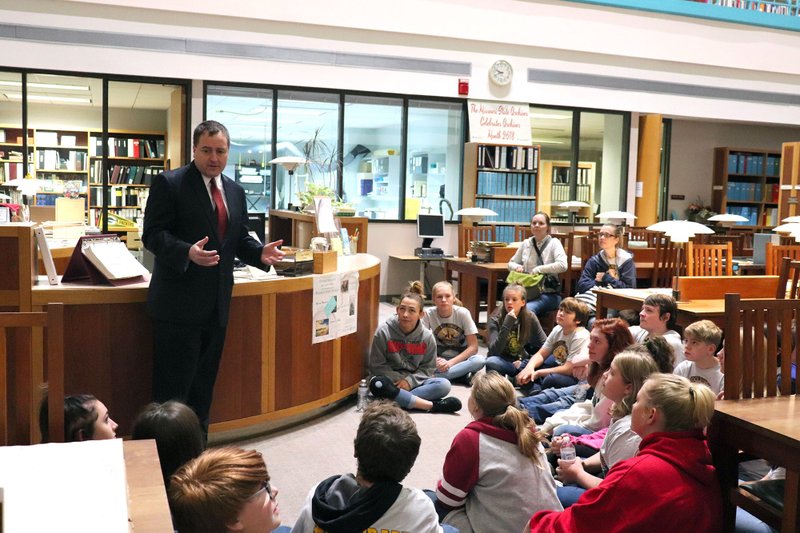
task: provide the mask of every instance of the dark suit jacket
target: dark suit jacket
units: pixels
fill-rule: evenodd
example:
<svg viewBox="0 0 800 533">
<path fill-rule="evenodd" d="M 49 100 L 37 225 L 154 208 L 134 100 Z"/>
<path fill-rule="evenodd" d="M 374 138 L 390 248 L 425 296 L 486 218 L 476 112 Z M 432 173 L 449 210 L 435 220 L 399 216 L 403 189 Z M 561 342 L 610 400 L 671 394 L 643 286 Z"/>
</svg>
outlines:
<svg viewBox="0 0 800 533">
<path fill-rule="evenodd" d="M 226 235 L 222 243 L 218 238 L 216 217 L 202 176 L 193 162 L 186 166 L 160 175 L 153 180 L 146 206 L 142 242 L 155 256 L 155 265 L 148 294 L 148 311 L 154 319 L 187 324 L 203 324 L 208 322 L 216 311 L 220 326 L 227 325 L 233 281 L 233 264 L 235 256 L 254 266 L 261 266 L 260 256 L 263 245 L 248 235 L 246 203 L 244 189 L 223 174 L 222 179 L 229 216 Z M 207 236 L 209 240 L 204 249 L 219 251 L 220 261 L 216 267 L 201 267 L 187 259 L 191 245 Z"/>
</svg>

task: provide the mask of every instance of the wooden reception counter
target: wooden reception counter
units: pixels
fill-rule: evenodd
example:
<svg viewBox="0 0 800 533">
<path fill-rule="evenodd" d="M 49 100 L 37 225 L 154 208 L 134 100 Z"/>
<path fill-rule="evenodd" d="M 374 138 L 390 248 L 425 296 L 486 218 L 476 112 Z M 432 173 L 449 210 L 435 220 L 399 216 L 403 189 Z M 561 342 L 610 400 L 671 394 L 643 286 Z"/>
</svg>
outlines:
<svg viewBox="0 0 800 533">
<path fill-rule="evenodd" d="M 359 271 L 357 332 L 334 340 L 312 345 L 312 297 L 314 276 L 236 282 L 226 341 L 211 412 L 210 440 L 217 441 L 254 434 L 315 413 L 352 393 L 365 372 L 367 358 L 378 317 L 380 262 L 375 256 L 361 255 L 339 258 L 338 272 Z M 31 294 L 32 310 L 38 310 L 49 302 L 63 302 L 65 306 L 65 390 L 69 393 L 93 393 L 105 403 L 120 426 L 119 434 L 128 435 L 137 412 L 151 400 L 152 342 L 151 322 L 146 312 L 147 283 L 124 287 L 73 285 L 50 286 L 40 277 Z"/>
</svg>

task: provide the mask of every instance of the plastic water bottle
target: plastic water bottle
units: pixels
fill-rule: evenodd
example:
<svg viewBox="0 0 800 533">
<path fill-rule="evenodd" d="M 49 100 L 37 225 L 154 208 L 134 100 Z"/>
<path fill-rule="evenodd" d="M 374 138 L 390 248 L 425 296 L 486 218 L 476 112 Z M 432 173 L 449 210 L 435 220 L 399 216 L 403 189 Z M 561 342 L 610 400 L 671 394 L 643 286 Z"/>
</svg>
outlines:
<svg viewBox="0 0 800 533">
<path fill-rule="evenodd" d="M 561 460 L 567 462 L 573 462 L 577 459 L 576 450 L 570 438 L 570 440 L 565 441 L 562 445 L 560 450 Z M 565 437 L 565 439 L 569 439 L 569 437 Z"/>
<path fill-rule="evenodd" d="M 360 412 L 364 410 L 367 406 L 368 402 L 368 385 L 366 379 L 362 379 L 359 384 L 357 396 L 357 402 L 356 411 Z"/>
</svg>

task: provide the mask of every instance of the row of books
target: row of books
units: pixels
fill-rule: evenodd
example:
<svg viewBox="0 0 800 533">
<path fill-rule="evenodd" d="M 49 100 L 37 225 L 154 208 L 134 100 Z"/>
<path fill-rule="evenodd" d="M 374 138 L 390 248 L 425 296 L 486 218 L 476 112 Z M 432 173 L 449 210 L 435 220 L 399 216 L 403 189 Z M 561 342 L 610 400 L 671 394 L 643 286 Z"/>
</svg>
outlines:
<svg viewBox="0 0 800 533">
<path fill-rule="evenodd" d="M 66 170 L 79 172 L 84 171 L 87 167 L 87 155 L 85 151 L 72 150 L 66 149 L 39 149 L 37 152 L 37 170 Z"/>
<path fill-rule="evenodd" d="M 562 183 L 553 183 L 551 191 L 551 200 L 554 202 L 561 202 L 570 201 L 570 185 Z M 575 200 L 590 203 L 591 201 L 591 189 L 590 185 L 584 185 L 580 184 L 576 186 L 576 195 Z"/>
<path fill-rule="evenodd" d="M 40 206 L 55 206 L 58 198 L 62 197 L 62 195 L 57 193 L 37 193 L 35 197 L 35 205 Z"/>
<path fill-rule="evenodd" d="M 110 187 L 107 191 L 107 205 L 110 207 L 122 207 L 139 208 L 145 199 L 149 190 L 140 188 L 129 188 L 122 186 L 120 187 Z M 99 207 L 103 205 L 103 188 L 99 186 L 91 186 L 91 192 L 90 205 Z"/>
<path fill-rule="evenodd" d="M 758 225 L 759 211 L 758 206 L 727 206 L 727 212 L 745 217 L 748 221 L 736 222 L 737 225 Z"/>
<path fill-rule="evenodd" d="M 166 154 L 166 144 L 164 139 L 125 138 L 119 137 L 108 137 L 108 149 L 109 157 L 153 158 L 164 158 Z M 93 142 L 90 145 L 90 156 L 102 156 L 102 137 L 92 137 Z"/>
<path fill-rule="evenodd" d="M 779 184 L 767 184 L 744 182 L 729 181 L 727 187 L 727 198 L 729 202 L 732 201 L 778 202 L 780 192 L 780 188 Z"/>
<path fill-rule="evenodd" d="M 560 183 L 565 184 L 569 183 L 569 167 L 563 166 L 554 166 L 552 172 L 552 183 Z M 590 168 L 578 168 L 576 182 L 580 185 L 591 185 L 590 177 L 591 179 Z"/>
<path fill-rule="evenodd" d="M 51 174 L 49 178 L 39 174 L 36 181 L 37 189 L 38 192 L 64 194 L 68 192 L 73 193 L 87 193 L 86 184 L 81 180 L 67 180 L 61 179 Z"/>
<path fill-rule="evenodd" d="M 8 181 L 14 179 L 21 178 L 25 175 L 22 162 L 7 162 L 0 164 L 0 182 Z"/>
<path fill-rule="evenodd" d="M 779 176 L 780 172 L 780 156 L 767 156 L 765 159 L 764 155 L 736 153 L 730 153 L 728 156 L 728 174 L 753 175 Z"/>
<path fill-rule="evenodd" d="M 150 185 L 153 177 L 164 171 L 164 167 L 151 165 L 122 165 L 116 164 L 111 167 L 108 182 L 111 184 L 127 184 Z M 102 160 L 95 160 L 90 170 L 90 178 L 92 182 L 97 183 L 102 182 Z"/>
<path fill-rule="evenodd" d="M 500 222 L 513 222 L 523 224 L 529 224 L 532 214 L 536 212 L 536 204 L 535 200 L 518 200 L 504 199 L 476 198 L 476 207 L 481 207 L 490 209 L 499 214 L 493 221 Z"/>
<path fill-rule="evenodd" d="M 476 195 L 489 195 L 493 194 L 525 196 L 535 196 L 536 184 L 536 176 L 532 174 L 520 173 L 510 173 L 488 172 L 483 171 L 478 173 L 477 186 Z"/>
<path fill-rule="evenodd" d="M 763 225 L 773 227 L 779 225 L 780 223 L 777 206 L 770 208 L 765 208 L 763 216 Z"/>
<path fill-rule="evenodd" d="M 477 148 L 477 165 L 479 168 L 517 170 L 524 170 L 533 171 L 538 170 L 538 148 L 534 147 L 510 146 L 493 146 L 479 145 Z"/>
<path fill-rule="evenodd" d="M 793 6 L 786 2 L 747 0 L 708 0 L 704 3 L 721 6 L 737 8 L 784 15 L 791 15 L 800 16 L 800 7 L 796 5 Z"/>
</svg>

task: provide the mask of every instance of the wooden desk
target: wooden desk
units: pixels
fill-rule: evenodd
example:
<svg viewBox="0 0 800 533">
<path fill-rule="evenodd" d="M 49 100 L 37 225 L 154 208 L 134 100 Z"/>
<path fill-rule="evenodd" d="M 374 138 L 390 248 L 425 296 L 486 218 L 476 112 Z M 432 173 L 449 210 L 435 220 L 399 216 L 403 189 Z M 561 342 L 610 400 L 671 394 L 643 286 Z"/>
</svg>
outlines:
<svg viewBox="0 0 800 533">
<path fill-rule="evenodd" d="M 469 310 L 476 324 L 479 324 L 480 280 L 486 280 L 488 284 L 487 305 L 487 317 L 494 311 L 498 297 L 498 283 L 500 279 L 505 279 L 509 272 L 507 263 L 483 263 L 468 261 L 462 258 L 453 258 L 445 261 L 445 280 L 452 281 L 452 272 L 459 272 L 458 295 L 464 307 Z"/>
<path fill-rule="evenodd" d="M 753 454 L 771 463 L 786 467 L 787 473 L 784 497 L 784 509 L 781 528 L 783 532 L 796 532 L 800 526 L 800 507 L 798 500 L 800 493 L 800 401 L 794 396 L 716 401 L 715 412 L 708 430 L 709 445 L 719 475 L 723 493 L 723 519 L 724 531 L 734 531 L 735 519 L 735 507 L 731 504 L 730 493 L 737 485 L 737 455 L 739 450 Z"/>
<path fill-rule="evenodd" d="M 596 309 L 596 319 L 605 318 L 608 308 L 619 310 L 626 309 L 640 309 L 645 299 L 652 294 L 662 293 L 671 294 L 671 289 L 654 288 L 650 289 L 596 289 L 597 298 Z M 698 320 L 707 319 L 715 322 L 718 326 L 723 327 L 725 319 L 724 300 L 720 299 L 706 300 L 679 301 L 677 323 L 684 327 Z"/>
<path fill-rule="evenodd" d="M 155 440 L 141 440 L 139 441 L 124 441 L 123 446 L 123 451 L 126 468 L 128 491 L 128 501 L 129 515 L 132 531 L 172 533 L 173 528 L 157 450 Z"/>
<path fill-rule="evenodd" d="M 389 258 L 392 259 L 405 262 L 417 262 L 419 265 L 419 279 L 423 286 L 423 290 L 428 290 L 433 288 L 431 287 L 426 287 L 425 270 L 429 262 L 446 262 L 453 257 L 422 258 L 415 255 L 390 255 Z M 432 294 L 426 294 L 426 297 L 432 297 Z"/>
</svg>

